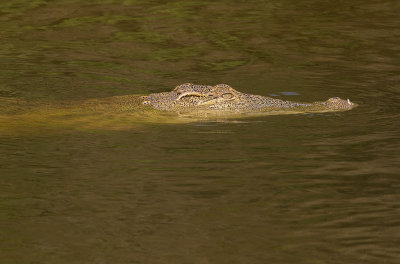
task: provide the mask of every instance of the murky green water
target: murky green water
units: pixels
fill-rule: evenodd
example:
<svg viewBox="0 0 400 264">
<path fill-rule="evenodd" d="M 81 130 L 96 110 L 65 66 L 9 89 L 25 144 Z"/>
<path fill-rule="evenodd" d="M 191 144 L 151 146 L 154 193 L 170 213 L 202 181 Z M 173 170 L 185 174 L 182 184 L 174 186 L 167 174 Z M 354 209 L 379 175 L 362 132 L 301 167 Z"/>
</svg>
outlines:
<svg viewBox="0 0 400 264">
<path fill-rule="evenodd" d="M 182 1 L 108 0 L 79 1 L 14 0 L 0 2 L 0 95 L 2 99 L 0 125 L 0 263 L 322 263 L 400 263 L 400 139 L 400 84 L 400 5 L 397 0 L 329 1 L 306 0 L 252 1 Z M 335 96 L 349 98 L 361 106 L 347 112 L 313 115 L 283 115 L 216 121 L 189 122 L 167 115 L 156 118 L 145 112 L 126 111 L 112 114 L 91 112 L 89 118 L 79 102 L 94 100 L 106 103 L 110 96 L 168 91 L 184 82 L 207 84 L 228 83 L 239 91 L 264 95 L 275 94 L 284 99 L 310 102 Z M 72 113 L 60 112 L 50 105 L 77 104 Z M 15 111 L 24 115 L 9 113 L 11 105 Z M 46 110 L 36 111 L 39 104 Z"/>
</svg>

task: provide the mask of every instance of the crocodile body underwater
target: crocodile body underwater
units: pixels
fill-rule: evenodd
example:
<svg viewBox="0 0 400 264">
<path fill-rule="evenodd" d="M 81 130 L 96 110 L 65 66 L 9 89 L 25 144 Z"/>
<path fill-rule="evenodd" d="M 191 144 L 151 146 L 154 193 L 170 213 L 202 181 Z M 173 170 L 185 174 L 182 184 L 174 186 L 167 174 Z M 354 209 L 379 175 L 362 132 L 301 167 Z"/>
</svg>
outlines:
<svg viewBox="0 0 400 264">
<path fill-rule="evenodd" d="M 348 99 L 344 100 L 337 97 L 330 98 L 324 101 L 309 103 L 291 102 L 265 96 L 242 93 L 225 84 L 219 84 L 214 86 L 202 85 L 197 85 L 190 83 L 186 83 L 176 87 L 170 92 L 155 93 L 148 96 L 143 96 L 143 104 L 152 106 L 154 108 L 159 110 L 174 111 L 180 113 L 185 113 L 199 115 L 217 115 L 219 116 L 237 114 L 257 114 L 290 113 L 306 113 L 325 112 L 346 111 L 358 106 Z"/>
</svg>

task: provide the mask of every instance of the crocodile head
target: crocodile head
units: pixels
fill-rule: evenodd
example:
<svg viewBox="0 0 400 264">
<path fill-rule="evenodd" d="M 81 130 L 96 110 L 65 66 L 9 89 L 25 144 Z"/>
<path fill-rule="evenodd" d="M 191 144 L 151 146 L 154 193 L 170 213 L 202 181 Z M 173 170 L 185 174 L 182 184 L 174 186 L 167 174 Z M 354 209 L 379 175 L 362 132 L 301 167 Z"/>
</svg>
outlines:
<svg viewBox="0 0 400 264">
<path fill-rule="evenodd" d="M 201 85 L 187 83 L 178 86 L 170 92 L 156 93 L 143 97 L 143 104 L 148 104 L 159 110 L 178 111 L 202 111 L 220 110 L 241 112 L 245 112 L 249 111 L 254 112 L 280 110 L 298 108 L 322 108 L 328 111 L 342 111 L 351 109 L 356 105 L 348 100 L 343 100 L 337 97 L 331 98 L 324 102 L 306 103 L 300 103 L 282 100 L 265 96 L 242 93 L 225 84 L 219 84 L 215 86 Z"/>
</svg>

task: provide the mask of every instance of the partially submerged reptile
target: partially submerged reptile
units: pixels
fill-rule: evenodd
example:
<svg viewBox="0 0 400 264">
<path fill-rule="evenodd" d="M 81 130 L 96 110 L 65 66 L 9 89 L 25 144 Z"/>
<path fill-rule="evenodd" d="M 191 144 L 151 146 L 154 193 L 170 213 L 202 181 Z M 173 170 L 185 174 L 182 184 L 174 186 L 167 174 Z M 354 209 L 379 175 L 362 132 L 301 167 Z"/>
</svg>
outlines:
<svg viewBox="0 0 400 264">
<path fill-rule="evenodd" d="M 348 99 L 344 100 L 337 97 L 330 98 L 325 101 L 309 103 L 302 103 L 289 101 L 258 95 L 248 94 L 240 92 L 225 84 L 219 84 L 214 86 L 202 85 L 197 85 L 190 83 L 186 83 L 178 86 L 170 92 L 155 93 L 143 97 L 143 104 L 149 105 L 156 109 L 162 110 L 173 111 L 180 113 L 200 113 L 224 115 L 256 113 L 285 112 L 305 113 L 312 112 L 324 112 L 345 111 L 353 108 L 357 105 Z"/>
<path fill-rule="evenodd" d="M 354 108 L 357 104 L 335 97 L 322 102 L 302 103 L 289 101 L 258 95 L 242 93 L 225 84 L 220 84 L 215 86 L 187 84 L 178 85 L 173 91 L 151 94 L 147 96 L 129 95 L 87 100 L 79 102 L 62 102 L 50 103 L 26 101 L 15 98 L 0 98 L 0 135 L 7 133 L 14 135 L 19 131 L 25 131 L 31 133 L 38 132 L 43 133 L 44 129 L 57 129 L 61 127 L 75 129 L 119 129 L 130 128 L 145 123 L 179 123 L 204 119 L 209 120 L 215 118 L 222 120 L 251 115 L 273 115 L 280 114 L 313 113 L 344 111 Z"/>
</svg>

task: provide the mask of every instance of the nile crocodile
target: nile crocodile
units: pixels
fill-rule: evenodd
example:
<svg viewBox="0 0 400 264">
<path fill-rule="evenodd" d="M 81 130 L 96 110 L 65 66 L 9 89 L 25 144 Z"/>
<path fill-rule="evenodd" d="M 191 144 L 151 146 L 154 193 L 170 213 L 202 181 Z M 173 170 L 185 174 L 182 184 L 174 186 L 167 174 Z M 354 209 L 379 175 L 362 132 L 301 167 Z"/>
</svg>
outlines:
<svg viewBox="0 0 400 264">
<path fill-rule="evenodd" d="M 324 112 L 345 111 L 353 108 L 357 105 L 348 99 L 344 100 L 337 97 L 330 98 L 325 101 L 309 103 L 291 102 L 265 96 L 242 93 L 225 84 L 219 84 L 214 86 L 204 85 L 197 85 L 190 83 L 186 83 L 176 87 L 171 91 L 151 94 L 143 97 L 143 104 L 152 106 L 154 109 L 181 112 L 195 112 L 218 113 L 222 112 L 227 113 L 261 113 L 279 111 L 300 112 L 304 113 L 311 112 Z"/>
</svg>

